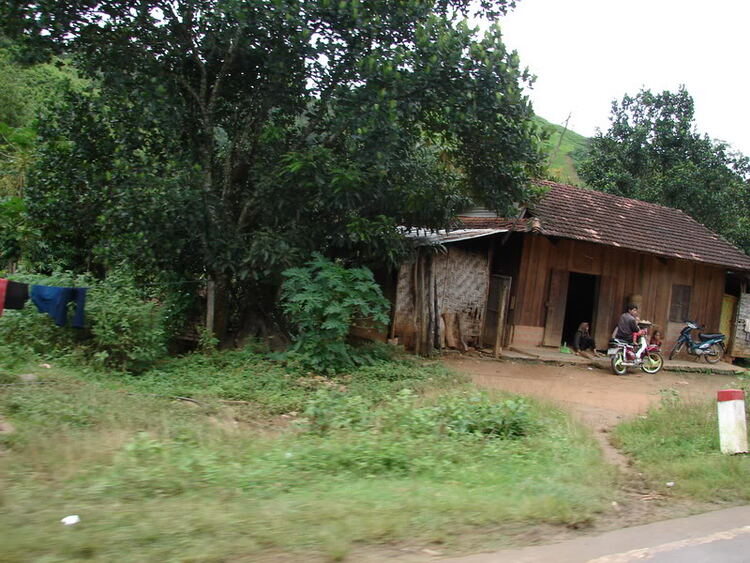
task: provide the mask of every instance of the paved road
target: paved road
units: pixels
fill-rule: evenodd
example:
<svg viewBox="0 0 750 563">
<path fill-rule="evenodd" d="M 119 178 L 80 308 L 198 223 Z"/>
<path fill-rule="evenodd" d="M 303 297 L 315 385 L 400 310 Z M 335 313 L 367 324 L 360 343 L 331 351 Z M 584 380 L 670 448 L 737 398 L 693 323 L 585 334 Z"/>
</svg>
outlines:
<svg viewBox="0 0 750 563">
<path fill-rule="evenodd" d="M 474 555 L 456 559 L 442 559 L 441 563 L 625 563 L 640 561 L 655 563 L 750 563 L 750 506 L 742 506 L 693 516 L 613 531 L 594 537 L 585 537 L 545 546 L 535 546 Z"/>
</svg>

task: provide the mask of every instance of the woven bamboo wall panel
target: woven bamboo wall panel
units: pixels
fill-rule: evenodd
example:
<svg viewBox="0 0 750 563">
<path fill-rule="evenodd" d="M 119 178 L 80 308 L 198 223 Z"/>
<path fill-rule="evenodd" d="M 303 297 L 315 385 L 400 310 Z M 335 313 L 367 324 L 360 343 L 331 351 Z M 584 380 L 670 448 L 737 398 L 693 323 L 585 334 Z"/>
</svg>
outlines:
<svg viewBox="0 0 750 563">
<path fill-rule="evenodd" d="M 394 320 L 393 335 L 398 338 L 400 343 L 408 349 L 412 349 L 415 338 L 416 325 L 415 320 L 415 312 L 414 295 L 415 289 L 413 280 L 414 276 L 415 262 L 404 263 L 400 268 L 398 275 Z"/>
<path fill-rule="evenodd" d="M 435 304 L 430 304 L 431 310 L 436 304 L 438 317 L 447 312 L 455 313 L 459 316 L 463 335 L 469 345 L 478 346 L 481 334 L 488 284 L 488 257 L 486 253 L 470 252 L 451 245 L 446 252 L 436 254 L 432 256 L 432 270 L 435 287 Z M 402 264 L 398 274 L 394 319 L 393 334 L 408 349 L 412 349 L 416 339 L 417 323 L 415 275 L 416 262 Z M 432 252 L 432 249 L 422 249 L 421 252 Z"/>
<path fill-rule="evenodd" d="M 478 346 L 482 328 L 482 321 L 485 311 L 489 277 L 489 266 L 487 253 L 469 252 L 454 246 L 450 246 L 446 254 L 437 255 L 434 260 L 436 271 L 438 309 L 440 313 L 453 312 L 460 315 L 464 335 L 470 345 Z"/>
</svg>

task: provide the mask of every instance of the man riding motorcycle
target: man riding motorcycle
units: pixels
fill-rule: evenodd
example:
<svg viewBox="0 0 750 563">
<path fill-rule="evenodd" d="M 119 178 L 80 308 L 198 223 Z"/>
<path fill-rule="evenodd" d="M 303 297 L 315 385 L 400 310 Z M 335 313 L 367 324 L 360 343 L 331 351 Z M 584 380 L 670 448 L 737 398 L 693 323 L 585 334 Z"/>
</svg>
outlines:
<svg viewBox="0 0 750 563">
<path fill-rule="evenodd" d="M 638 339 L 646 333 L 638 325 L 639 320 L 638 315 L 638 307 L 634 304 L 628 304 L 625 312 L 620 317 L 618 321 L 617 326 L 613 334 L 613 338 L 619 340 L 633 343 L 634 345 L 638 343 Z M 640 359 L 647 346 L 645 339 L 641 339 L 640 346 L 636 352 L 636 358 Z"/>
</svg>

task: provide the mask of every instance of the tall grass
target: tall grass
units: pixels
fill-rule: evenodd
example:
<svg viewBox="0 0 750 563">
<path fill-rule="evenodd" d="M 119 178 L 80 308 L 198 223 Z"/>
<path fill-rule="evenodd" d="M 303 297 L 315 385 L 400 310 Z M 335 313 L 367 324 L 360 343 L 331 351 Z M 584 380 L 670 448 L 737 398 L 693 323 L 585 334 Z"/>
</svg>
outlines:
<svg viewBox="0 0 750 563">
<path fill-rule="evenodd" d="M 266 557 L 313 560 L 341 560 L 359 546 L 397 542 L 420 545 L 438 542 L 451 546 L 472 529 L 523 523 L 578 524 L 588 522 L 612 500 L 612 476 L 590 436 L 561 413 L 532 403 L 522 408 L 514 399 L 504 411 L 506 396 L 480 397 L 467 384 L 438 366 L 407 361 L 386 363 L 354 372 L 335 381 L 310 380 L 282 366 L 246 352 L 174 361 L 139 379 L 53 368 L 45 371 L 43 380 L 55 380 L 55 385 L 4 388 L 0 393 L 0 410 L 18 430 L 0 439 L 8 453 L 0 457 L 0 561 L 259 561 Z M 219 396 L 245 397 L 257 405 L 223 405 L 215 400 Z M 168 400 L 164 395 L 200 395 L 205 400 L 198 405 Z M 62 526 L 60 518 L 77 513 L 83 522 L 71 527 Z M 324 428 L 314 425 L 315 416 L 333 421 Z M 498 419 L 517 420 L 519 426 L 496 424 Z M 299 408 L 299 415 L 278 415 Z M 199 388 L 205 375 L 208 390 Z M 277 377 L 286 383 L 269 383 Z"/>
<path fill-rule="evenodd" d="M 746 456 L 729 456 L 720 453 L 716 402 L 686 403 L 676 399 L 664 402 L 660 408 L 653 409 L 645 416 L 622 424 L 615 429 L 614 438 L 616 444 L 635 459 L 639 469 L 652 479 L 655 487 L 665 493 L 690 497 L 704 501 L 725 501 L 738 502 L 750 500 L 750 459 Z M 665 483 L 675 483 L 669 488 Z"/>
</svg>

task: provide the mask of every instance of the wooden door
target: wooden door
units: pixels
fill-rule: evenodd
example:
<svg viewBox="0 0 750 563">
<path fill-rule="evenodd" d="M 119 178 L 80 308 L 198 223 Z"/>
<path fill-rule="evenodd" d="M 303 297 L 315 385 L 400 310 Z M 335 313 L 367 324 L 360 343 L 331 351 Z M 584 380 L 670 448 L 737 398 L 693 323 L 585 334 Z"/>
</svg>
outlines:
<svg viewBox="0 0 750 563">
<path fill-rule="evenodd" d="M 601 276 L 599 280 L 598 289 L 598 294 L 595 299 L 596 307 L 593 324 L 591 331 L 595 341 L 595 347 L 602 350 L 608 348 L 608 344 L 614 325 L 612 321 L 614 316 L 614 278 L 611 276 Z"/>
<path fill-rule="evenodd" d="M 486 311 L 482 336 L 483 346 L 493 347 L 496 357 L 501 350 L 504 344 L 505 328 L 510 291 L 512 278 L 508 276 L 494 275 L 490 279 L 490 285 L 488 295 Z"/>
<path fill-rule="evenodd" d="M 550 280 L 548 296 L 546 304 L 547 311 L 543 339 L 543 346 L 550 346 L 559 347 L 561 343 L 564 322 L 569 279 L 569 272 L 564 270 L 552 270 Z"/>
</svg>

